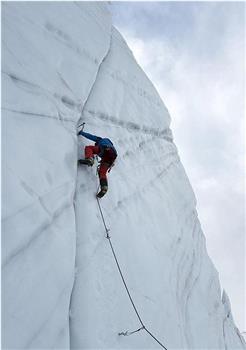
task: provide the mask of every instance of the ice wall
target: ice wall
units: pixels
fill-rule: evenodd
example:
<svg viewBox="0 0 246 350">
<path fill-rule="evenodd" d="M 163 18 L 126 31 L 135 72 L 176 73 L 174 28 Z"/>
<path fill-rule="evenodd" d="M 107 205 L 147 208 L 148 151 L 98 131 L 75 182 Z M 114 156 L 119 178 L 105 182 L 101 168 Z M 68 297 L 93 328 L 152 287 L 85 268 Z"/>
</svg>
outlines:
<svg viewBox="0 0 246 350">
<path fill-rule="evenodd" d="M 88 97 L 96 76 L 98 68 L 109 47 L 111 27 L 109 12 L 103 4 L 84 3 L 81 9 L 80 3 L 58 2 L 4 2 L 2 6 L 2 128 L 3 148 L 2 153 L 3 175 L 2 196 L 3 201 L 2 224 L 2 339 L 4 348 L 68 348 L 70 339 L 69 334 L 69 309 L 71 293 L 74 281 L 74 270 L 76 246 L 76 231 L 74 209 L 74 195 L 77 171 L 77 147 L 76 124 L 81 114 L 82 107 Z"/>
<path fill-rule="evenodd" d="M 217 273 L 206 252 L 205 241 L 197 215 L 195 198 L 181 163 L 169 129 L 170 119 L 168 112 L 152 84 L 138 65 L 124 40 L 112 25 L 108 5 L 100 2 L 4 2 L 2 8 L 2 52 L 3 176 L 2 301 L 2 328 L 3 348 L 48 348 L 110 349 L 159 348 L 158 344 L 144 330 L 129 337 L 119 337 L 117 332 L 139 328 L 139 323 L 125 292 L 108 244 L 95 197 L 98 182 L 95 168 L 77 168 L 77 152 L 81 158 L 86 139 L 76 137 L 76 126 L 79 121 L 86 121 L 86 131 L 112 138 L 119 154 L 117 162 L 109 176 L 109 193 L 100 201 L 116 252 L 131 293 L 145 324 L 168 348 L 238 349 L 246 347 L 232 320 L 228 299 L 224 293 L 222 301 Z"/>
</svg>

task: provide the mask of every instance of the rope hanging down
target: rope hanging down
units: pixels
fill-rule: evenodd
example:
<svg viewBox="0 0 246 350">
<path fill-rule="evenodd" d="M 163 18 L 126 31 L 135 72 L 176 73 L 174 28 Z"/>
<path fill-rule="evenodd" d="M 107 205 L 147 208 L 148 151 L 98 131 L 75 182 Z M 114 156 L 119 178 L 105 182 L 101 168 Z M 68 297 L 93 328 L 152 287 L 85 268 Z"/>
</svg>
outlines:
<svg viewBox="0 0 246 350">
<path fill-rule="evenodd" d="M 123 332 L 118 333 L 118 335 L 129 336 L 133 334 L 142 330 L 145 330 L 163 349 L 167 350 L 167 348 L 149 331 L 145 326 L 141 318 L 135 305 L 127 285 L 122 272 L 113 246 L 111 241 L 111 237 L 109 235 L 109 231 L 110 231 L 107 227 L 105 220 L 100 203 L 98 198 L 97 197 L 97 202 L 105 230 L 106 234 L 106 238 L 108 239 L 114 258 L 119 272 L 123 283 L 131 303 L 137 316 L 142 327 L 134 331 L 130 332 L 129 331 Z"/>
</svg>

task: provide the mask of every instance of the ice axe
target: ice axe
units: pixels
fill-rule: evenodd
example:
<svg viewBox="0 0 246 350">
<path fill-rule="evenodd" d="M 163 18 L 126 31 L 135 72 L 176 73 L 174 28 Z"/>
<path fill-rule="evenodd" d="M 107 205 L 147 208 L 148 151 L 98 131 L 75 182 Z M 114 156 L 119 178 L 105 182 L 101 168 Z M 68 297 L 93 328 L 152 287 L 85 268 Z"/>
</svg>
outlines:
<svg viewBox="0 0 246 350">
<path fill-rule="evenodd" d="M 85 124 L 85 122 L 82 122 L 84 123 L 79 124 L 77 128 L 78 128 L 78 129 L 82 126 L 81 130 L 76 134 L 79 135 L 79 132 L 82 131 L 83 131 Z"/>
</svg>

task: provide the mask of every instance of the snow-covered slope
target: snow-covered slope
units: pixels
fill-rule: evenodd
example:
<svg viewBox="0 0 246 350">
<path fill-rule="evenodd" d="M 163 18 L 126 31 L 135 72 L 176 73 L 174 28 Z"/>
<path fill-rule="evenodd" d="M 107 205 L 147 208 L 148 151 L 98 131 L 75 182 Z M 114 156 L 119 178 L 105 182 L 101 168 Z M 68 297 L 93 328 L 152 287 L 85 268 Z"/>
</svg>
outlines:
<svg viewBox="0 0 246 350">
<path fill-rule="evenodd" d="M 127 337 L 118 336 L 118 332 L 137 329 L 141 326 L 124 288 L 107 239 L 95 195 L 98 184 L 95 168 L 77 167 L 77 156 L 82 159 L 84 145 L 89 144 L 88 140 L 76 136 L 76 126 L 79 121 L 86 122 L 85 131 L 112 138 L 119 154 L 117 162 L 109 176 L 109 192 L 100 202 L 115 250 L 130 292 L 145 326 L 169 349 L 174 348 L 233 349 L 246 347 L 233 322 L 228 299 L 224 292 L 222 301 L 217 272 L 206 253 L 205 240 L 197 217 L 195 197 L 178 156 L 169 127 L 170 119 L 168 112 L 153 86 L 138 65 L 122 37 L 112 26 L 110 13 L 106 3 L 97 2 L 4 2 L 2 8 L 3 31 L 2 36 L 2 50 L 3 178 L 3 228 L 2 251 L 3 258 L 2 287 L 2 335 L 4 348 L 78 348 L 82 349 L 159 348 L 158 343 L 144 330 Z"/>
</svg>

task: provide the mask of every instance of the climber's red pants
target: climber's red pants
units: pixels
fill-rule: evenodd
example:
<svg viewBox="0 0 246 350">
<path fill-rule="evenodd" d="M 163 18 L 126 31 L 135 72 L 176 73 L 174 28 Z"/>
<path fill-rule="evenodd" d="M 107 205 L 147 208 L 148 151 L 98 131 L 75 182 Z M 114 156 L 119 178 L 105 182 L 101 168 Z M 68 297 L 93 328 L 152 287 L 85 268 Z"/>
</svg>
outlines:
<svg viewBox="0 0 246 350">
<path fill-rule="evenodd" d="M 111 150 L 107 151 L 105 151 L 101 161 L 101 163 L 98 171 L 100 180 L 103 179 L 107 181 L 107 177 L 106 175 L 108 170 L 112 165 L 116 157 L 113 151 Z M 94 146 L 90 145 L 92 146 L 86 146 L 85 149 L 85 158 L 90 158 L 94 156 L 95 155 L 99 155 L 100 151 L 100 149 L 98 146 Z"/>
<path fill-rule="evenodd" d="M 85 158 L 91 158 L 95 155 L 93 154 L 97 154 L 98 155 L 100 151 L 99 147 L 98 146 L 94 146 L 90 145 L 91 146 L 86 146 L 85 149 Z"/>
</svg>

